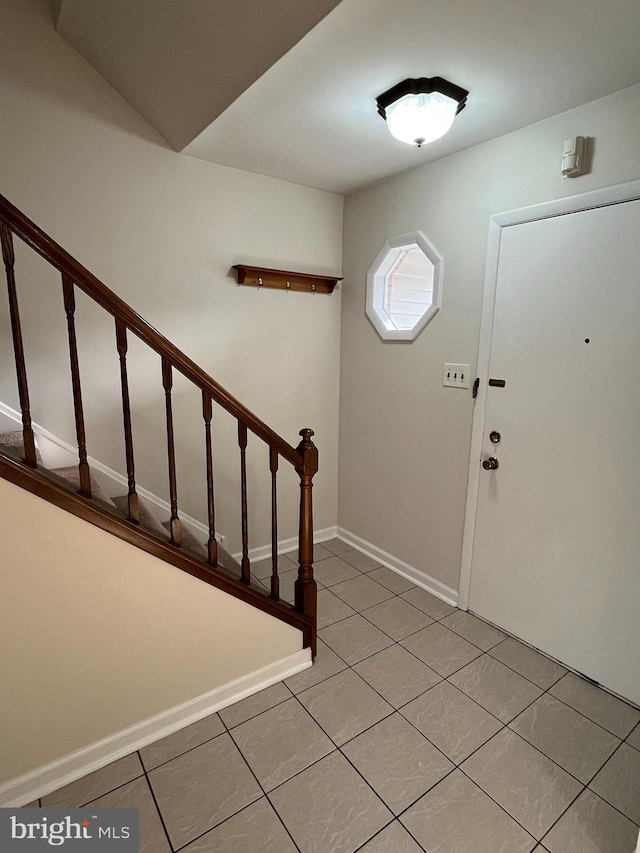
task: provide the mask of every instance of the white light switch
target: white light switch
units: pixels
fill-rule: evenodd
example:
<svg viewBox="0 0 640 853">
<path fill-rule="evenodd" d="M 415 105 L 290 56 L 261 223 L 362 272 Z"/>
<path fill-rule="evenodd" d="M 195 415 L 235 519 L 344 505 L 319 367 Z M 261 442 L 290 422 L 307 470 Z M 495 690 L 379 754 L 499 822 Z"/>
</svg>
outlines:
<svg viewBox="0 0 640 853">
<path fill-rule="evenodd" d="M 444 363 L 443 386 L 469 388 L 469 383 L 470 365 L 466 364 L 454 364 Z"/>
</svg>

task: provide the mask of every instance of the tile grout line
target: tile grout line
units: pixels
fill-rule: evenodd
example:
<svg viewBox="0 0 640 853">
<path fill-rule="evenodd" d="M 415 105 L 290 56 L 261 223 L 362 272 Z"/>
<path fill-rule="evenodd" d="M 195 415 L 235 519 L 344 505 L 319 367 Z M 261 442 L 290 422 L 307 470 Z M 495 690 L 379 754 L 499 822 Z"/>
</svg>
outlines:
<svg viewBox="0 0 640 853">
<path fill-rule="evenodd" d="M 289 830 L 269 797 L 269 792 L 267 792 L 250 765 L 242 750 L 231 733 L 231 730 L 228 730 L 228 733 L 231 738 L 234 745 L 242 757 L 245 763 L 254 777 L 259 787 L 262 791 L 264 796 L 280 822 L 281 822 L 287 834 L 290 838 L 296 850 L 300 853 L 298 845 L 295 842 Z M 277 705 L 272 707 L 279 707 Z M 243 808 L 249 807 L 247 805 Z M 288 699 L 284 701 L 290 701 Z M 283 704 L 282 702 L 277 704 Z M 291 698 L 296 698 L 292 696 Z"/>
<path fill-rule="evenodd" d="M 155 792 L 152 786 L 142 759 L 138 751 L 138 753 L 144 772 L 144 778 L 150 793 L 153 801 L 170 849 L 175 853 L 175 849 L 172 842 L 163 816 L 158 803 Z M 141 839 L 139 839 L 140 843 Z"/>
<path fill-rule="evenodd" d="M 626 741 L 621 741 L 612 753 L 585 786 L 593 794 L 601 799 L 617 812 L 621 814 L 629 820 L 635 825 L 639 826 L 634 819 L 628 816 L 603 796 L 590 787 L 596 777 L 612 759 Z M 627 745 L 634 749 L 628 743 Z"/>
<path fill-rule="evenodd" d="M 128 779 L 127 781 L 117 785 L 109 790 L 102 793 L 92 799 L 88 801 L 84 801 L 77 807 L 82 808 L 88 807 L 92 803 L 104 796 L 106 796 L 141 778 L 145 775 L 144 768 L 143 766 L 142 772 L 131 779 Z M 54 808 L 62 807 L 60 806 L 41 806 L 47 808 L 49 807 Z M 87 777 L 82 777 L 76 782 L 83 781 L 81 780 Z M 70 806 L 68 808 L 74 808 L 77 806 Z M 130 753 L 129 755 L 137 754 L 135 753 Z M 91 774 L 87 774 L 88 776 L 93 775 Z M 69 784 L 75 784 L 74 782 Z M 127 755 L 123 757 L 128 757 Z M 97 770 L 93 772 L 98 772 Z M 56 793 L 55 791 L 51 793 Z"/>
<path fill-rule="evenodd" d="M 533 744 L 517 731 L 511 728 L 511 724 L 527 710 L 540 699 L 547 695 L 592 724 L 599 725 L 565 703 L 553 694 L 550 694 L 547 690 L 529 704 L 510 721 L 505 725 L 515 734 L 550 760 L 587 788 L 598 774 L 611 759 L 619 749 L 624 742 L 618 738 L 619 742 L 611 753 L 603 762 L 590 778 L 588 782 L 584 782 L 567 769 L 561 765 L 541 749 Z M 598 727 L 613 737 L 617 737 L 602 727 Z"/>
<path fill-rule="evenodd" d="M 173 853 L 179 853 L 184 850 L 190 845 L 195 843 L 214 830 L 222 826 L 233 818 L 239 816 L 246 810 L 257 803 L 262 799 L 266 800 L 285 830 L 292 842 L 297 853 L 302 853 L 293 839 L 288 829 L 280 817 L 280 816 L 269 799 L 268 794 L 263 791 L 263 796 L 259 797 L 232 814 L 228 816 L 218 823 L 208 829 L 195 838 L 189 841 L 181 847 L 174 850 Z"/>
<path fill-rule="evenodd" d="M 367 845 L 376 838 L 390 826 L 397 822 L 402 828 L 416 844 L 419 849 L 419 853 L 428 853 L 423 846 L 408 829 L 405 825 L 401 823 L 397 815 L 392 822 L 383 827 L 373 836 L 357 849 L 354 853 L 361 853 Z"/>
<path fill-rule="evenodd" d="M 583 788 L 571 801 L 558 817 L 546 831 L 543 835 L 539 842 L 541 845 L 543 839 L 546 839 L 549 834 L 553 829 L 562 819 L 568 812 L 577 801 L 583 794 L 586 789 L 587 791 L 587 786 L 584 786 Z"/>
<path fill-rule="evenodd" d="M 252 769 L 242 751 L 231 734 L 231 730 L 227 728 L 225 723 L 221 720 L 225 727 L 226 731 L 220 734 L 227 734 L 236 750 L 238 752 L 251 775 L 254 779 L 262 795 L 243 806 L 232 814 L 212 826 L 196 837 L 190 840 L 184 845 L 173 852 L 176 853 L 191 844 L 200 839 L 215 829 L 221 826 L 229 820 L 236 816 L 255 803 L 264 797 L 280 820 L 279 815 L 268 798 L 268 794 Z M 286 832 L 290 836 L 288 829 L 283 823 Z M 298 852 L 299 849 L 291 839 Z M 278 707 L 276 705 L 272 707 Z M 237 725 L 243 725 L 241 723 Z"/>
</svg>

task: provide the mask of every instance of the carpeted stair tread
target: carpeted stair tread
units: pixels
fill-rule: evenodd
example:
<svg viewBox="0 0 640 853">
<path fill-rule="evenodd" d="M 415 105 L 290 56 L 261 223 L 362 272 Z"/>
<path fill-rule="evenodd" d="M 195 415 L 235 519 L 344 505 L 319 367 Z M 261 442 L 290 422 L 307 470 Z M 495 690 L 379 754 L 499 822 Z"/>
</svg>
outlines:
<svg viewBox="0 0 640 853">
<path fill-rule="evenodd" d="M 170 520 L 160 522 L 144 501 L 139 498 L 139 511 L 140 527 L 147 532 L 164 542 L 170 541 Z M 180 526 L 182 534 L 181 550 L 201 561 L 206 563 L 207 555 L 206 546 L 200 542 L 184 523 Z M 218 544 L 218 568 L 230 576 L 237 579 L 240 574 L 240 566 L 222 546 Z M 124 495 L 112 499 L 114 504 L 125 516 L 128 512 L 128 497 Z"/>
<path fill-rule="evenodd" d="M 80 477 L 78 467 L 74 466 L 67 466 L 50 470 L 51 473 L 73 485 L 76 490 L 80 491 Z M 92 497 L 109 505 L 113 505 L 113 501 L 108 497 L 100 485 L 96 481 L 91 475 L 91 487 Z"/>
<path fill-rule="evenodd" d="M 19 457 L 20 459 L 24 459 L 24 453 L 23 432 L 20 430 L 0 433 L 0 450 L 5 449 L 9 451 L 9 455 L 15 458 Z M 42 466 L 42 460 L 36 437 L 35 439 L 36 455 L 37 465 Z"/>
<path fill-rule="evenodd" d="M 218 560 L 218 564 L 217 568 L 225 572 L 234 578 L 238 578 L 241 573 L 241 569 L 240 565 L 224 548 L 219 542 L 217 549 Z"/>
<path fill-rule="evenodd" d="M 206 548 L 196 537 L 186 525 L 182 522 L 181 527 L 181 548 L 195 555 L 200 559 L 206 560 L 207 554 Z M 168 536 L 170 536 L 170 530 L 171 522 L 168 520 L 161 523 Z"/>
<path fill-rule="evenodd" d="M 161 524 L 143 501 L 139 499 L 139 523 L 141 528 L 155 537 L 163 541 L 167 541 L 168 537 L 166 532 Z M 112 498 L 113 503 L 126 517 L 128 514 L 128 495 L 123 495 Z"/>
</svg>

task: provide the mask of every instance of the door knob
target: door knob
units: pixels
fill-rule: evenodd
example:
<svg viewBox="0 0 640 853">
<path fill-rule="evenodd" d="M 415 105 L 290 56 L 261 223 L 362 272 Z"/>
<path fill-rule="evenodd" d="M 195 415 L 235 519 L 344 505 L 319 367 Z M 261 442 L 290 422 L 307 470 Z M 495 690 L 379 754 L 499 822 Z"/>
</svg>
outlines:
<svg viewBox="0 0 640 853">
<path fill-rule="evenodd" d="M 497 458 L 493 457 L 490 457 L 482 461 L 482 467 L 486 470 L 496 470 L 499 466 L 499 462 Z"/>
</svg>

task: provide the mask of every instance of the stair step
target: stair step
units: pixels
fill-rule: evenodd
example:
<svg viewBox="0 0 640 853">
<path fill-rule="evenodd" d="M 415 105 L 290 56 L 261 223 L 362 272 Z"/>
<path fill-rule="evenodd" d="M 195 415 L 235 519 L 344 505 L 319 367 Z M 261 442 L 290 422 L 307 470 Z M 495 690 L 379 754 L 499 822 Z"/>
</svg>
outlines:
<svg viewBox="0 0 640 853">
<path fill-rule="evenodd" d="M 0 433 L 0 450 L 6 450 L 12 458 L 19 458 L 21 461 L 24 457 L 23 432 L 20 430 L 6 432 Z M 35 442 L 36 448 L 36 459 L 39 466 L 42 466 L 42 459 L 36 438 Z"/>
<path fill-rule="evenodd" d="M 145 502 L 139 499 L 139 522 L 142 529 L 150 533 L 155 537 L 163 541 L 167 541 L 167 534 L 153 513 Z M 128 495 L 121 495 L 112 498 L 112 502 L 120 512 L 126 517 L 128 516 Z"/>
<path fill-rule="evenodd" d="M 151 510 L 146 502 L 139 498 L 139 520 L 141 528 L 155 537 L 165 542 L 170 540 L 170 520 L 160 522 Z M 183 523 L 181 529 L 182 535 L 181 550 L 202 562 L 207 562 L 207 549 Z M 240 564 L 218 543 L 218 568 L 224 570 L 231 577 L 237 579 L 240 574 Z M 127 495 L 112 498 L 113 505 L 126 517 L 128 513 L 128 499 Z"/>
<path fill-rule="evenodd" d="M 51 473 L 64 480 L 73 486 L 77 492 L 80 490 L 80 477 L 78 467 L 74 465 L 72 466 L 67 466 L 51 469 Z M 98 482 L 91 475 L 91 485 L 92 497 L 104 503 L 113 505 L 112 501 L 106 494 Z"/>
<path fill-rule="evenodd" d="M 193 553 L 201 559 L 206 560 L 207 556 L 206 548 L 183 522 L 181 525 L 181 547 Z M 167 520 L 161 523 L 168 536 L 170 536 L 171 521 Z"/>
</svg>

